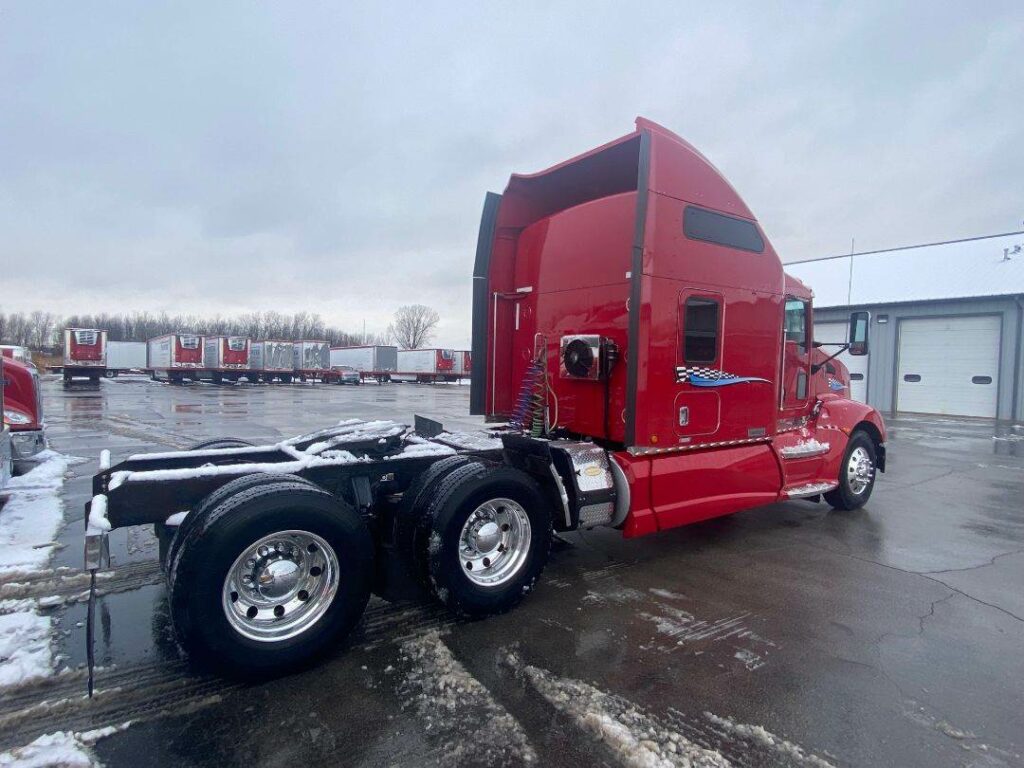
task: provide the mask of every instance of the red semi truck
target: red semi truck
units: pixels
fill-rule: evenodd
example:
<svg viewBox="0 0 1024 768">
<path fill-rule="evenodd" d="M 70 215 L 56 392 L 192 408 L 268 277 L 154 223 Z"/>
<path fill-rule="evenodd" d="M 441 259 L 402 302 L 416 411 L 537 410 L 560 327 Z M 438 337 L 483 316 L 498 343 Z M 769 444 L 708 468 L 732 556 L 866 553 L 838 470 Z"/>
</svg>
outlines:
<svg viewBox="0 0 1024 768">
<path fill-rule="evenodd" d="M 46 448 L 43 418 L 42 397 L 38 373 L 34 365 L 3 356 L 0 360 L 0 374 L 2 378 L 2 391 L 3 425 L 6 436 L 1 438 L 4 444 L 0 446 L 0 455 L 6 461 L 8 452 L 16 473 L 27 471 L 33 464 L 37 455 Z"/>
<path fill-rule="evenodd" d="M 814 341 L 812 292 L 788 276 L 757 220 L 718 170 L 691 145 L 653 122 L 638 118 L 634 132 L 540 173 L 512 176 L 503 195 L 486 195 L 474 268 L 472 412 L 502 425 L 489 433 L 457 434 L 417 415 L 414 430 L 392 422 L 350 420 L 309 435 L 257 447 L 233 438 L 199 445 L 191 451 L 136 455 L 94 476 L 86 566 L 94 570 L 104 562 L 105 533 L 112 527 L 154 523 L 164 544 L 171 617 L 178 637 L 192 657 L 230 674 L 267 674 L 295 667 L 330 649 L 356 624 L 372 591 L 393 598 L 415 584 L 458 613 L 480 616 L 507 610 L 528 592 L 545 566 L 553 532 L 610 525 L 631 538 L 760 505 L 805 498 L 848 511 L 864 505 L 885 462 L 885 425 L 876 410 L 848 398 L 848 372 Z M 848 342 L 834 351 L 867 354 L 868 316 L 854 312 Z"/>
</svg>

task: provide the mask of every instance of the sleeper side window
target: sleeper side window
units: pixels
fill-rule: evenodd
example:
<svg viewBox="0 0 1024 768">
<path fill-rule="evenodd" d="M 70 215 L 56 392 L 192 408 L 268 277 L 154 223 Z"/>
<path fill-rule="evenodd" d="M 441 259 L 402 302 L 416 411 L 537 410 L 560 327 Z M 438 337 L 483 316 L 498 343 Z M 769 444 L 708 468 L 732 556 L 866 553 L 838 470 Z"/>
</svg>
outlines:
<svg viewBox="0 0 1024 768">
<path fill-rule="evenodd" d="M 684 313 L 684 325 L 683 356 L 686 364 L 701 363 L 714 363 L 718 356 L 718 345 L 720 306 L 718 301 L 707 297 L 691 296 L 686 299 Z"/>
</svg>

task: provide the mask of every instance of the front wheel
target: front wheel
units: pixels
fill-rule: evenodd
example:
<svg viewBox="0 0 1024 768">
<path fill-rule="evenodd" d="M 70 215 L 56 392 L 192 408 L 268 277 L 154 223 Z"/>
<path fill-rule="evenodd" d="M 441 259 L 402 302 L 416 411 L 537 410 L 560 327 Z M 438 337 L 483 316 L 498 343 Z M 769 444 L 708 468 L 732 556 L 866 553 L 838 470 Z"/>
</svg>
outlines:
<svg viewBox="0 0 1024 768">
<path fill-rule="evenodd" d="M 426 511 L 432 526 L 427 548 L 430 586 L 435 596 L 458 613 L 473 616 L 501 613 L 516 605 L 537 581 L 547 561 L 552 538 L 550 508 L 530 475 L 509 467 L 471 464 L 453 470 L 433 487 L 433 497 Z"/>
<path fill-rule="evenodd" d="M 839 468 L 838 485 L 835 489 L 824 494 L 825 501 L 835 508 L 842 510 L 853 510 L 861 507 L 869 500 L 875 482 L 877 462 L 876 450 L 873 440 L 864 431 L 856 431 L 850 438 Z"/>
<path fill-rule="evenodd" d="M 283 479 L 276 483 L 252 486 L 232 494 L 205 512 L 205 519 L 193 521 L 171 562 L 168 576 L 172 621 L 177 637 L 192 659 L 216 670 L 243 677 L 264 677 L 302 668 L 337 645 L 359 620 L 370 594 L 373 569 L 373 543 L 364 522 L 356 512 L 319 488 L 298 479 Z"/>
</svg>

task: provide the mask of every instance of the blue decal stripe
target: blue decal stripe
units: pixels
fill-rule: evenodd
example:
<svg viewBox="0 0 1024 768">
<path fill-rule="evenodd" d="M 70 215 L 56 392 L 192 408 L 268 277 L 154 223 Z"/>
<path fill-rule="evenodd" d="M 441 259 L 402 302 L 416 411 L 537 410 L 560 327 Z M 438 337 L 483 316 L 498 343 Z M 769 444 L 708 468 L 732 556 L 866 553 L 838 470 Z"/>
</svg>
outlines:
<svg viewBox="0 0 1024 768">
<path fill-rule="evenodd" d="M 735 377 L 719 379 L 713 379 L 705 378 L 693 375 L 690 375 L 688 380 L 692 385 L 700 387 L 715 387 L 726 386 L 734 384 L 756 382 L 771 383 L 769 380 L 758 377 Z"/>
</svg>

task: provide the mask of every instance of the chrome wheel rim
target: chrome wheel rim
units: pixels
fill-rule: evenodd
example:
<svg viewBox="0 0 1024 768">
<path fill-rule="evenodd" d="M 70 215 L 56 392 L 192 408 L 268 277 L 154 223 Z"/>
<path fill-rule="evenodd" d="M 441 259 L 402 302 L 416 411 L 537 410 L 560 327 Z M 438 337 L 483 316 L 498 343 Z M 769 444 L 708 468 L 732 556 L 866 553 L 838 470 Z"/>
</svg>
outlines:
<svg viewBox="0 0 1024 768">
<path fill-rule="evenodd" d="M 848 484 L 852 493 L 857 496 L 863 494 L 870 484 L 873 477 L 873 463 L 867 451 L 862 447 L 858 446 L 851 452 L 846 469 Z"/>
<path fill-rule="evenodd" d="M 461 531 L 459 542 L 459 557 L 462 570 L 469 581 L 481 587 L 494 587 L 506 583 L 521 570 L 528 556 L 532 535 L 529 518 L 525 510 L 518 502 L 505 498 L 498 498 L 487 501 L 476 508 L 469 516 Z"/>
<path fill-rule="evenodd" d="M 323 617 L 336 595 L 339 583 L 339 566 L 336 554 L 323 538 L 307 531 L 287 530 L 262 537 L 244 550 L 229 569 L 223 585 L 222 606 L 230 626 L 244 637 L 261 642 L 281 642 L 305 632 Z"/>
</svg>

